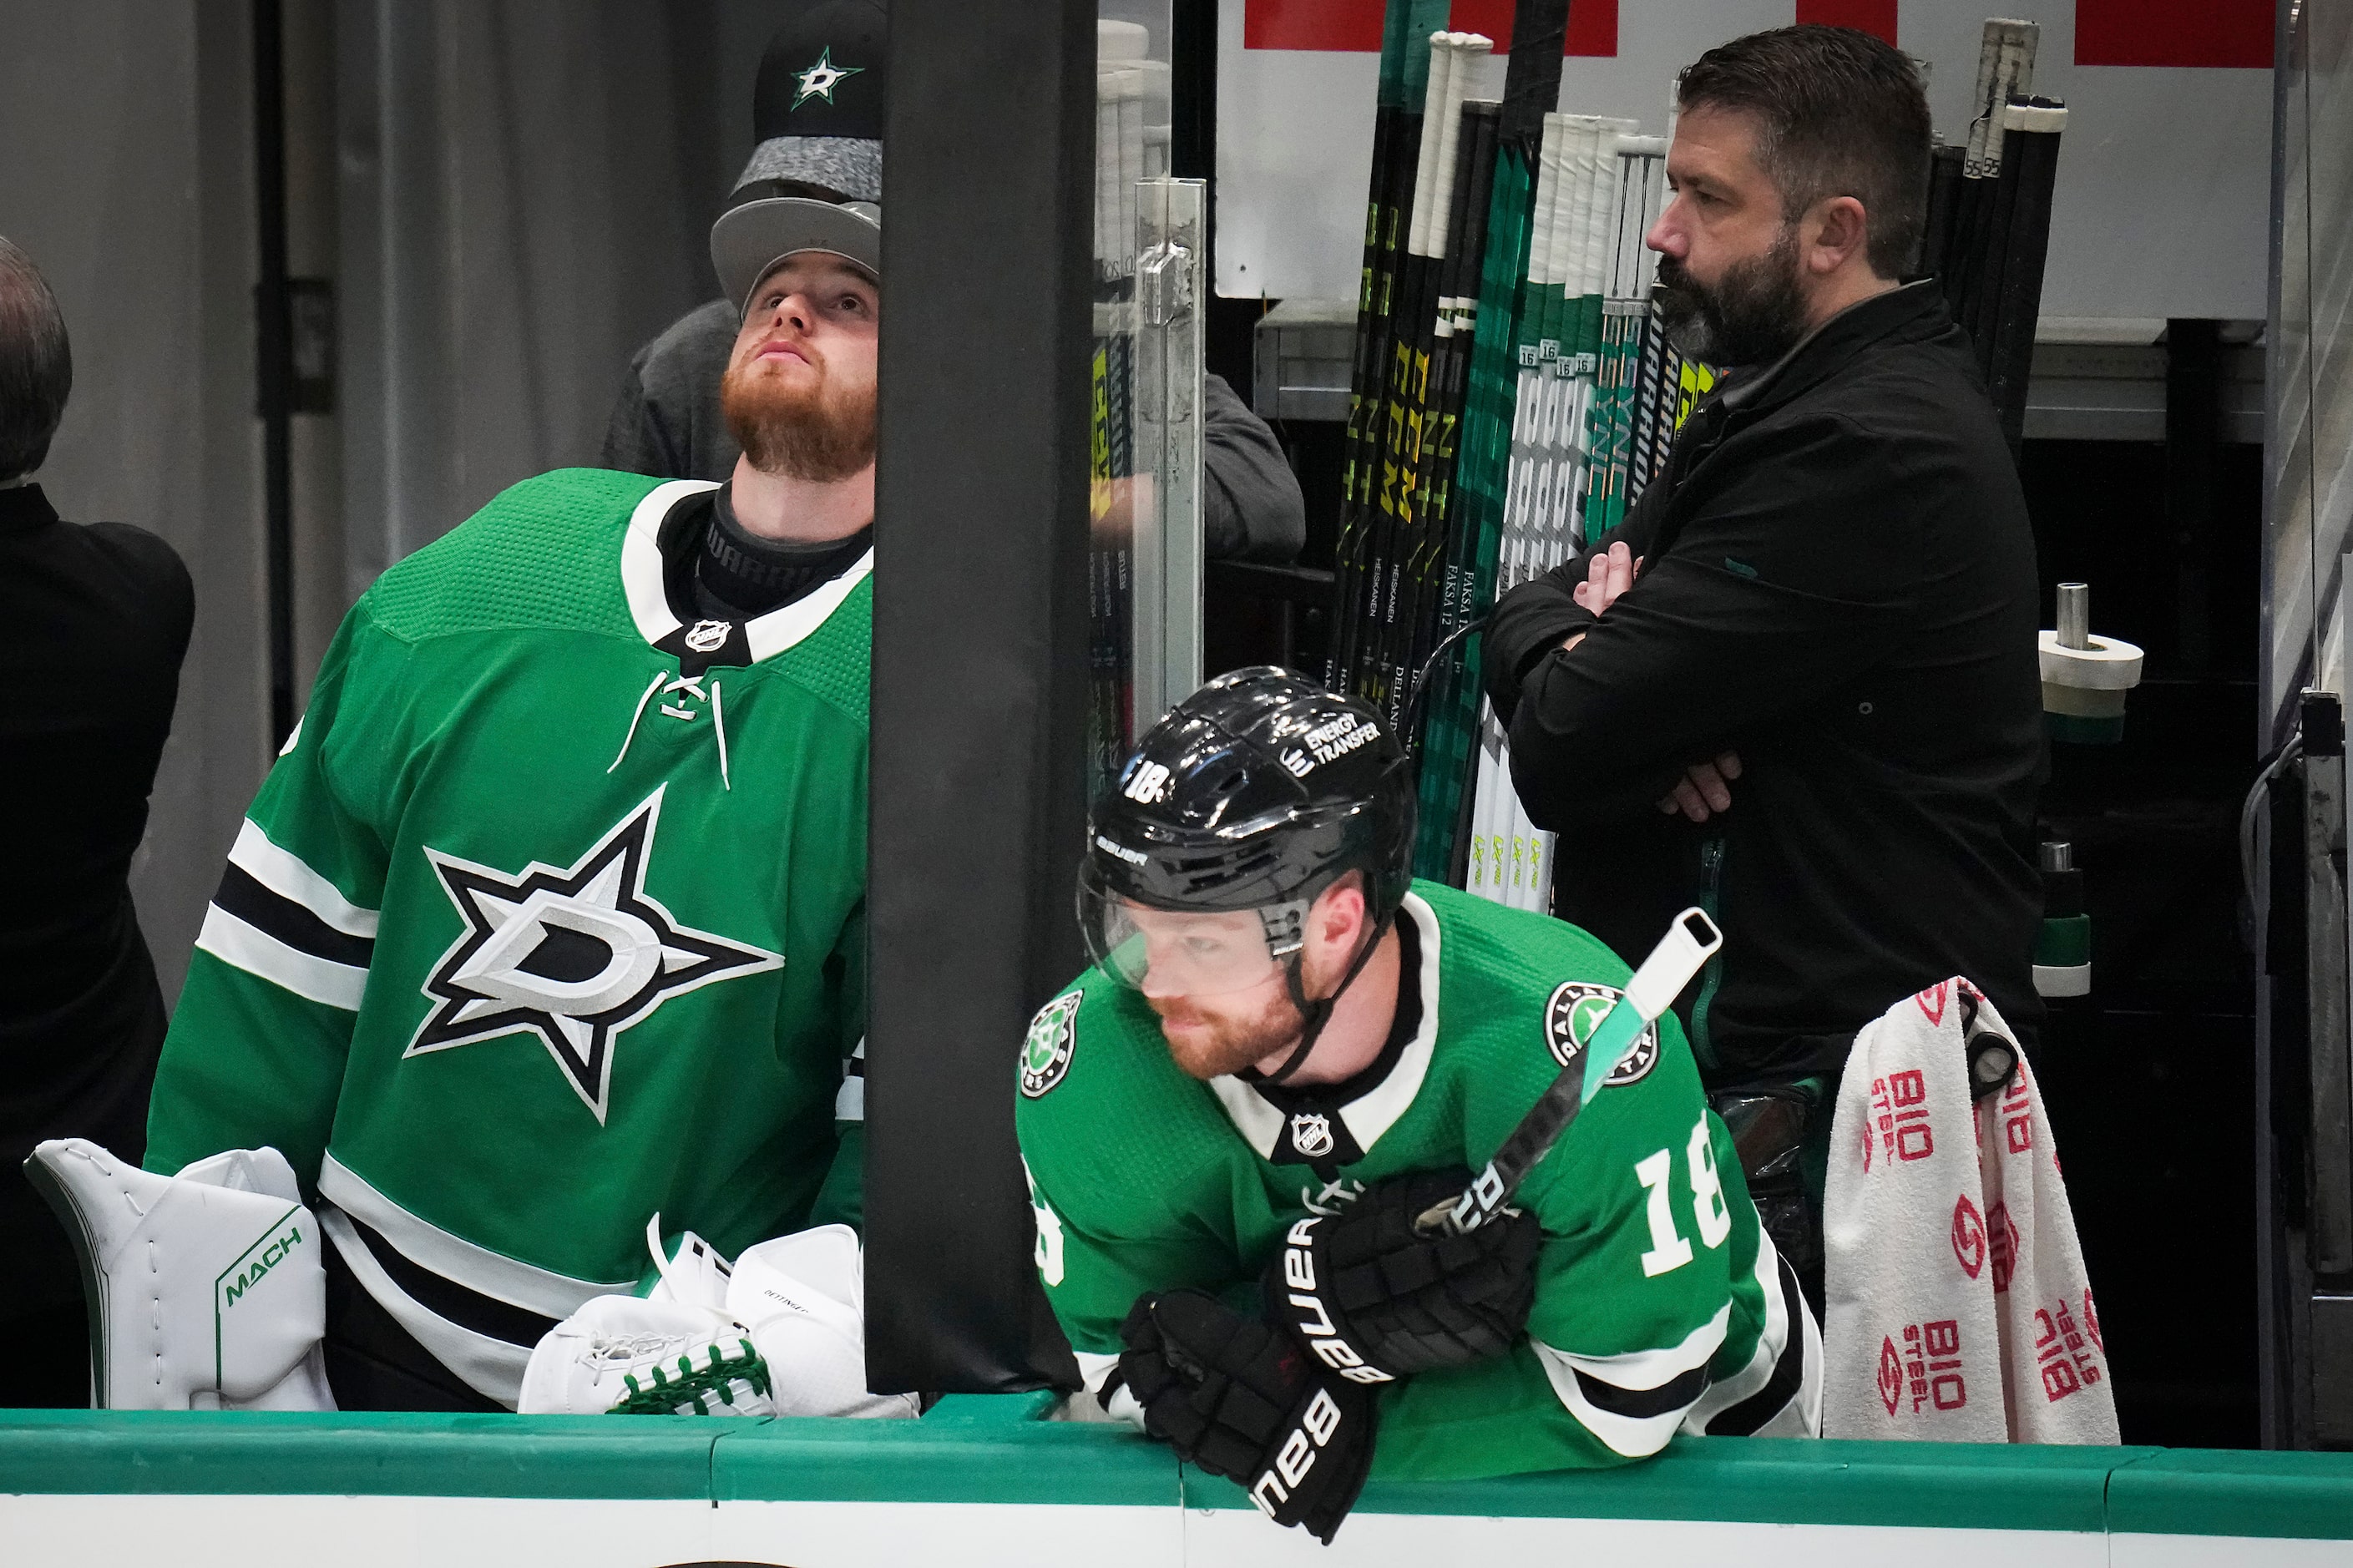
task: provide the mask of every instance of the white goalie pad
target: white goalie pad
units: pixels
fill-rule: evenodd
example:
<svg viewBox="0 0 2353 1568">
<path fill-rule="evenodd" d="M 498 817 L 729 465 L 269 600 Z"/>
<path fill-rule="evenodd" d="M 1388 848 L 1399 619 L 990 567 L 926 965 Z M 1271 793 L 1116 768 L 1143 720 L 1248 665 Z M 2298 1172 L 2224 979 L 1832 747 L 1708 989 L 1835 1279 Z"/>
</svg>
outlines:
<svg viewBox="0 0 2353 1568">
<path fill-rule="evenodd" d="M 164 1177 L 125 1163 L 95 1143 L 76 1139 L 43 1142 L 26 1162 L 26 1174 L 64 1222 L 81 1259 L 92 1320 L 93 1404 L 98 1408 L 333 1410 L 319 1348 L 323 1331 L 324 1290 L 319 1229 L 285 1158 L 273 1149 L 229 1151 Z"/>
<path fill-rule="evenodd" d="M 699 1238 L 688 1234 L 673 1253 L 662 1244 L 658 1216 L 648 1231 L 660 1280 L 647 1297 L 596 1297 L 540 1341 L 525 1373 L 517 1409 L 523 1414 L 649 1413 L 910 1417 L 921 1413 L 917 1395 L 871 1395 L 865 1389 L 862 1321 L 862 1256 L 856 1234 L 844 1225 L 825 1226 L 758 1244 L 730 1266 Z"/>
<path fill-rule="evenodd" d="M 913 1394 L 873 1394 L 866 1387 L 863 1334 L 862 1250 L 856 1233 L 845 1225 L 829 1225 L 757 1244 L 737 1258 L 728 1289 L 728 1311 L 748 1326 L 770 1372 L 777 1415 L 905 1418 L 920 1415 L 921 1399 Z"/>
</svg>

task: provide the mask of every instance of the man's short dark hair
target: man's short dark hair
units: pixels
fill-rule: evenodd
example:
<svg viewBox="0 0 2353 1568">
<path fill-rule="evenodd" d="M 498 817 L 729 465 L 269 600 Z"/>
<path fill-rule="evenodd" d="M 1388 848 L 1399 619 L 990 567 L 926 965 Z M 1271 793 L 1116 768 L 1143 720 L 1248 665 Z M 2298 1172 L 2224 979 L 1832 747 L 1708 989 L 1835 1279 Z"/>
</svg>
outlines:
<svg viewBox="0 0 2353 1568">
<path fill-rule="evenodd" d="M 13 479 L 40 467 L 65 409 L 72 381 L 69 348 L 64 321 L 52 292 L 28 256 L 5 237 L 0 237 L 0 480 Z"/>
<path fill-rule="evenodd" d="M 1876 275 L 1893 279 L 1905 271 L 1925 220 L 1932 125 L 1922 84 L 1914 65 L 1894 47 L 1865 32 L 1819 25 L 1800 25 L 1737 37 L 1704 54 L 1678 79 L 1678 107 L 1686 111 L 1702 107 L 1748 113 L 1759 122 L 1759 161 L 1779 191 L 1785 218 L 1792 221 L 1820 200 L 1847 195 L 1861 202 L 1866 212 L 1867 258 Z"/>
</svg>

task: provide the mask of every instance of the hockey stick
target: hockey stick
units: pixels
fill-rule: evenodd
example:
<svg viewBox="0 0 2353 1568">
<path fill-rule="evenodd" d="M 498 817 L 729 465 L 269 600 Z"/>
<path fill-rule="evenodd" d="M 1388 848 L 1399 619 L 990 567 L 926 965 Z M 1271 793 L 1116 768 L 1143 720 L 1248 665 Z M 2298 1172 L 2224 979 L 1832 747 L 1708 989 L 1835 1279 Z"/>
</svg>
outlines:
<svg viewBox="0 0 2353 1568">
<path fill-rule="evenodd" d="M 1458 1198 L 1432 1205 L 1415 1219 L 1415 1231 L 1419 1235 L 1467 1234 L 1492 1220 L 1600 1089 L 1623 1058 L 1723 943 L 1722 932 L 1705 913 L 1694 906 L 1677 915 L 1661 942 L 1630 978 L 1616 1003 L 1593 1029 L 1579 1058 L 1574 1058 L 1514 1129 L 1471 1185 Z"/>
</svg>

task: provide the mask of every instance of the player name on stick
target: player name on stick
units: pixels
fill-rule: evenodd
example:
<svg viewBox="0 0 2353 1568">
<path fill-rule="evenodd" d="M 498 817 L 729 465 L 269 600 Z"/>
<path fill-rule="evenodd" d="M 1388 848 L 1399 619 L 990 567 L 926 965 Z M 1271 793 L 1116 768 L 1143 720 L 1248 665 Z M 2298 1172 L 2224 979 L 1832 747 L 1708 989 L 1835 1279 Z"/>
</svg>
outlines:
<svg viewBox="0 0 2353 1568">
<path fill-rule="evenodd" d="M 1612 1008 L 1594 1028 L 1582 1053 L 1572 1059 L 1506 1138 L 1482 1171 L 1458 1198 L 1436 1205 L 1417 1216 L 1414 1228 L 1421 1235 L 1464 1234 L 1481 1227 L 1501 1211 L 1531 1171 L 1565 1132 L 1587 1102 L 1599 1093 L 1616 1067 L 1722 944 L 1722 932 L 1705 913 L 1694 906 L 1676 916 L 1666 934 L 1631 976 Z"/>
</svg>

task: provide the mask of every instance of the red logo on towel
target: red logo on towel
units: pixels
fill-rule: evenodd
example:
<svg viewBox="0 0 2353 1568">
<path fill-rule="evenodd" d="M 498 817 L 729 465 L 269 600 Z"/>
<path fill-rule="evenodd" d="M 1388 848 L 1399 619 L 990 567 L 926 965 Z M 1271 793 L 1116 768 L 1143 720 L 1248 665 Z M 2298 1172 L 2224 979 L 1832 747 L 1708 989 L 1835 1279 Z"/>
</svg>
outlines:
<svg viewBox="0 0 2353 1568">
<path fill-rule="evenodd" d="M 1952 1216 L 1950 1237 L 1955 1256 L 1968 1277 L 1973 1279 L 1978 1277 L 1985 1259 L 1987 1238 L 1984 1224 L 1975 1205 L 1964 1194 L 1958 1197 Z"/>
<path fill-rule="evenodd" d="M 2063 1299 L 2046 1309 L 2038 1309 L 2034 1315 L 2036 1330 L 2035 1355 L 2046 1401 L 2054 1403 L 2101 1381 L 2102 1374 L 2094 1347 L 2087 1351 L 2085 1339 Z"/>
<path fill-rule="evenodd" d="M 1883 1404 L 1892 1416 L 1908 1390 L 1912 1413 L 1918 1414 L 1929 1404 L 1940 1411 L 1965 1408 L 1967 1397 L 1957 1321 L 1947 1320 L 1902 1327 L 1903 1349 L 1899 1352 L 1893 1337 L 1883 1338 L 1876 1384 Z"/>
<path fill-rule="evenodd" d="M 2094 1347 L 2104 1354 L 2105 1347 L 2092 1294 L 2087 1287 L 2083 1294 L 2083 1302 L 2085 1331 Z"/>
<path fill-rule="evenodd" d="M 1997 1294 L 2008 1292 L 2014 1271 L 2019 1246 L 2019 1233 L 2004 1202 L 1997 1202 L 1990 1210 L 1989 1220 L 1993 1272 L 1993 1286 Z"/>
<path fill-rule="evenodd" d="M 1870 1096 L 1873 1122 L 1891 1161 L 1916 1161 L 1933 1154 L 1934 1142 L 1926 1100 L 1925 1077 L 1919 1070 L 1906 1070 L 1873 1080 Z"/>
<path fill-rule="evenodd" d="M 2025 1062 L 2021 1058 L 2005 1088 L 1999 1111 L 2005 1127 L 2005 1144 L 2008 1152 L 2014 1154 L 2027 1152 L 2032 1146 L 2032 1124 Z"/>
<path fill-rule="evenodd" d="M 1914 999 L 1932 1026 L 1940 1026 L 1947 1004 L 1950 982 L 1936 984 L 1916 994 Z"/>
</svg>

